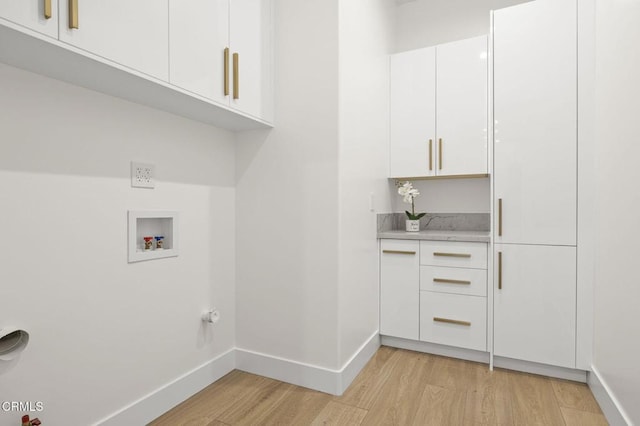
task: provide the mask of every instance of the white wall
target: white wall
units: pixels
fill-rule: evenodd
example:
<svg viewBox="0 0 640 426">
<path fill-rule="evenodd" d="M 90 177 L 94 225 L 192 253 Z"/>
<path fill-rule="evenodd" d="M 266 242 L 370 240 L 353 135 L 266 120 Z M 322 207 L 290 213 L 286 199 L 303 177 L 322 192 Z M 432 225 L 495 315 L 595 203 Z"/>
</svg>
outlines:
<svg viewBox="0 0 640 426">
<path fill-rule="evenodd" d="M 312 365 L 333 369 L 338 368 L 338 267 L 338 1 L 280 0 L 275 3 L 275 71 L 276 127 L 269 132 L 253 132 L 240 135 L 237 148 L 237 343 L 239 348 Z"/>
<path fill-rule="evenodd" d="M 640 156 L 640 146 L 637 142 L 640 131 L 638 116 L 640 109 L 640 57 L 637 42 L 640 38 L 640 3 L 626 0 L 596 0 L 596 110 L 597 172 L 596 181 L 598 198 L 595 311 L 594 366 L 613 393 L 631 424 L 640 424 L 640 364 L 637 357 L 640 352 L 640 311 L 638 307 L 640 292 L 635 267 L 640 256 L 640 228 L 638 224 L 638 212 L 640 208 L 640 193 L 638 186 L 640 174 L 636 159 Z"/>
<path fill-rule="evenodd" d="M 339 290 L 340 364 L 344 365 L 357 351 L 360 346 L 377 331 L 379 322 L 378 313 L 379 300 L 376 228 L 376 212 L 389 212 L 391 207 L 386 176 L 388 168 L 388 108 L 389 76 L 388 55 L 391 51 L 395 5 L 388 0 L 352 0 L 340 3 L 339 18 L 340 111 L 339 148 L 339 209 Z M 370 194 L 374 195 L 374 211 L 370 210 Z"/>
<path fill-rule="evenodd" d="M 17 363 L 0 363 L 0 398 L 4 401 L 43 401 L 45 411 L 35 414 L 46 424 L 92 424 L 206 362 L 234 346 L 234 226 L 234 139 L 228 132 L 6 66 L 0 64 L 0 181 L 2 234 L 0 238 L 0 325 L 18 325 L 31 333 L 30 344 Z M 132 264 L 127 263 L 127 209 L 174 209 L 180 211 L 180 257 Z M 157 165 L 157 188 L 152 190 L 130 188 L 130 160 L 151 162 Z M 214 328 L 203 329 L 199 316 L 203 309 L 213 305 L 219 308 L 223 318 Z M 17 425 L 22 413 L 0 413 L 0 426 Z"/>
<path fill-rule="evenodd" d="M 489 30 L 489 11 L 529 1 L 528 0 L 418 0 L 399 5 L 397 14 L 395 51 L 399 52 L 487 34 Z"/>
<path fill-rule="evenodd" d="M 417 180 L 412 181 L 414 187 L 420 191 L 420 195 L 415 200 L 415 206 L 416 212 L 438 213 L 490 213 L 490 189 L 489 178 L 473 178 L 471 179 L 455 179 Z M 392 197 L 392 212 L 403 212 L 411 209 L 411 205 L 402 202 L 402 198 L 397 193 L 397 188 L 394 181 L 388 185 L 388 190 Z"/>
</svg>

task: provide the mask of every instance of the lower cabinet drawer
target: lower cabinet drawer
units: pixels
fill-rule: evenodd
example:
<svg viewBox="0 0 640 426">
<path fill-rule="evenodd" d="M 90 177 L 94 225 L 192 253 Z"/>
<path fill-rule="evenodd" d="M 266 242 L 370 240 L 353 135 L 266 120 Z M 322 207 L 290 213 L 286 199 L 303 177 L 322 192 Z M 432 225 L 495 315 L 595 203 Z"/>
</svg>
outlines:
<svg viewBox="0 0 640 426">
<path fill-rule="evenodd" d="M 433 266 L 420 266 L 420 290 L 425 291 L 481 296 L 486 296 L 487 292 L 487 271 L 482 269 L 460 268 L 456 268 Z"/>
<path fill-rule="evenodd" d="M 487 350 L 486 338 L 487 322 L 487 309 L 485 297 L 441 293 L 426 291 L 420 291 L 420 340 L 428 342 L 483 351 Z"/>
</svg>

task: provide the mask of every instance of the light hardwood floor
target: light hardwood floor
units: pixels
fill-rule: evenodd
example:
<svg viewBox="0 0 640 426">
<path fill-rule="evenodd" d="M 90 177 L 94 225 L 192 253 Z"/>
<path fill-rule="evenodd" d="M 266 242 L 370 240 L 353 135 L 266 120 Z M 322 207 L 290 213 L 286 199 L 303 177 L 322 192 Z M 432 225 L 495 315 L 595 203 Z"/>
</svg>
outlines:
<svg viewBox="0 0 640 426">
<path fill-rule="evenodd" d="M 151 426 L 296 425 L 541 425 L 577 426 L 608 425 L 587 385 L 583 384 L 500 369 L 490 372 L 487 365 L 382 346 L 343 395 L 338 397 L 239 371 L 232 372 L 152 422 Z"/>
</svg>

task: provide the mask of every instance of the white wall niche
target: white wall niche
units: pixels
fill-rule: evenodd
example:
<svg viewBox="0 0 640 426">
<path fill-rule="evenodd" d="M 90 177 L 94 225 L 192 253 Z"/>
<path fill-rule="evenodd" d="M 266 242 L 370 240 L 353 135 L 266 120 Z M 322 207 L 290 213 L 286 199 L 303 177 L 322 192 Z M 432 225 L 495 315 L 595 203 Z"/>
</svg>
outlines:
<svg viewBox="0 0 640 426">
<path fill-rule="evenodd" d="M 179 252 L 178 247 L 178 212 L 174 211 L 156 211 L 130 210 L 128 213 L 128 263 L 178 256 Z M 152 246 L 151 250 L 145 250 L 145 244 L 144 237 L 153 237 Z M 156 236 L 164 236 L 161 250 L 157 248 Z"/>
</svg>

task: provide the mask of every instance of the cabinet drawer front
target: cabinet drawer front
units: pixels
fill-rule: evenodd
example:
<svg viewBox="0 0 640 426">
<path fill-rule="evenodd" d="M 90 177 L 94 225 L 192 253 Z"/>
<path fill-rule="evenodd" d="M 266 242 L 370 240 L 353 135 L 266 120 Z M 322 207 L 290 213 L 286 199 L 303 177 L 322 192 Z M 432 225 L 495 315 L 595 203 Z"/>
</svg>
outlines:
<svg viewBox="0 0 640 426">
<path fill-rule="evenodd" d="M 487 322 L 486 307 L 486 298 L 482 297 L 420 291 L 420 340 L 440 344 L 482 351 L 487 351 L 486 336 Z"/>
<path fill-rule="evenodd" d="M 420 290 L 447 293 L 481 296 L 486 296 L 487 292 L 487 271 L 483 269 L 460 268 L 456 268 L 433 266 L 421 266 L 420 273 Z"/>
<path fill-rule="evenodd" d="M 420 241 L 420 261 L 421 265 L 445 266 L 450 267 L 459 267 L 487 269 L 487 243 L 454 242 L 432 241 Z"/>
</svg>

